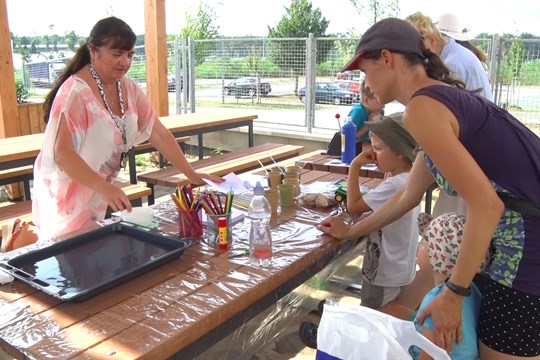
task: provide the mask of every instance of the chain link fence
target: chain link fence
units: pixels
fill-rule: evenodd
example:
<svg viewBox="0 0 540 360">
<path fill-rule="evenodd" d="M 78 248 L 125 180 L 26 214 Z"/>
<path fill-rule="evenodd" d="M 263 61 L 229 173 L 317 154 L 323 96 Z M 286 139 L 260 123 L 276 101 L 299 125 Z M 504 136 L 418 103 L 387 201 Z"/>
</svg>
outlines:
<svg viewBox="0 0 540 360">
<path fill-rule="evenodd" d="M 281 39 L 263 38 L 228 38 L 209 40 L 176 39 L 168 44 L 170 113 L 183 113 L 197 111 L 218 111 L 226 109 L 258 114 L 257 126 L 289 131 L 295 131 L 312 133 L 334 131 L 339 127 L 334 115 L 346 116 L 352 103 L 358 101 L 358 85 L 363 75 L 358 71 L 342 74 L 338 72 L 353 54 L 359 38 L 318 38 L 310 37 Z M 505 108 L 524 123 L 540 123 L 540 40 L 507 40 L 496 37 L 492 40 L 478 39 L 471 41 L 487 54 L 490 74 L 495 103 Z M 28 85 L 37 87 L 50 86 L 56 77 L 61 60 L 44 64 L 26 64 L 24 73 Z M 144 48 L 138 47 L 129 75 L 138 81 L 142 88 L 146 87 L 146 77 Z M 387 114 L 404 108 L 399 104 L 392 103 L 386 106 Z"/>
</svg>

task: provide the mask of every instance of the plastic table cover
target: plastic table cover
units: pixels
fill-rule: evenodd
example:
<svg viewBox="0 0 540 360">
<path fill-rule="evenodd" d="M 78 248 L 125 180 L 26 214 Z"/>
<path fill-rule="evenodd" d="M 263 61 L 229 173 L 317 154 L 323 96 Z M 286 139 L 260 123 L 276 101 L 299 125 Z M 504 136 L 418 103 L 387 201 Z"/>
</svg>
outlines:
<svg viewBox="0 0 540 360">
<path fill-rule="evenodd" d="M 296 204 L 271 219 L 273 244 L 273 256 L 271 266 L 264 268 L 252 266 L 244 250 L 248 248 L 249 219 L 235 224 L 233 242 L 229 250 L 225 251 L 214 248 L 205 240 L 186 250 L 178 261 L 173 261 L 83 302 L 77 303 L 61 302 L 19 281 L 0 286 L 0 336 L 2 349 L 13 356 L 44 359 L 77 358 L 85 359 L 102 358 L 114 359 L 187 357 L 216 358 L 210 346 L 233 332 L 229 348 L 219 358 L 248 358 L 269 341 L 277 336 L 295 317 L 304 315 L 308 310 L 300 305 L 314 289 L 307 284 L 290 291 L 315 274 L 314 269 L 324 269 L 316 276 L 321 282 L 331 276 L 342 263 L 341 256 L 354 254 L 351 249 L 358 241 L 339 241 L 321 233 L 313 226 L 329 215 L 332 209 L 313 208 Z M 156 225 L 152 231 L 178 233 L 177 211 L 172 202 L 164 202 L 154 206 Z M 324 179 L 323 192 L 332 193 L 335 181 L 343 176 L 312 170 L 309 175 L 314 179 Z M 270 298 L 268 316 L 253 327 L 248 321 L 263 309 L 254 310 L 258 303 L 264 304 Z M 56 238 L 1 255 L 7 258 L 63 239 Z M 239 324 L 233 323 L 235 318 L 241 319 Z M 366 185 L 370 179 L 363 179 Z M 285 290 L 277 291 L 282 286 Z"/>
</svg>

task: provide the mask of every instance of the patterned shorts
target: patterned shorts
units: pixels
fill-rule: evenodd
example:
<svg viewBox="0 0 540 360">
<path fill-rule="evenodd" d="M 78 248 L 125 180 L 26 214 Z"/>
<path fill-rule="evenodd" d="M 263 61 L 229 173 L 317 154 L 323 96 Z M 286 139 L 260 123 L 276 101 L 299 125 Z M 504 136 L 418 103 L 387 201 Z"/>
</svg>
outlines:
<svg viewBox="0 0 540 360">
<path fill-rule="evenodd" d="M 507 354 L 527 357 L 540 355 L 540 297 L 529 295 L 520 291 L 507 287 L 489 279 L 488 283 L 483 292 L 483 298 L 480 313 L 478 332 L 479 339 L 491 349 Z"/>
</svg>

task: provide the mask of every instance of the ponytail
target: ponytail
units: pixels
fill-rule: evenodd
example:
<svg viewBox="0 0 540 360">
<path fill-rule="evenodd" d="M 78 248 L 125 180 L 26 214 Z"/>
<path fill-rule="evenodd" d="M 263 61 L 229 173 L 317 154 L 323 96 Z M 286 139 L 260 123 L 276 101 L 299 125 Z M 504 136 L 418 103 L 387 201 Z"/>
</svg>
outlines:
<svg viewBox="0 0 540 360">
<path fill-rule="evenodd" d="M 449 68 L 447 67 L 439 56 L 430 50 L 425 48 L 421 50 L 425 58 L 423 61 L 426 71 L 427 75 L 431 78 L 462 89 L 465 89 L 465 85 L 463 81 L 451 77 Z"/>
<path fill-rule="evenodd" d="M 87 44 L 82 44 L 77 50 L 75 54 L 68 64 L 64 69 L 64 70 L 54 83 L 53 87 L 46 97 L 44 101 L 44 122 L 48 123 L 52 105 L 60 87 L 67 79 L 85 66 L 90 62 L 90 53 Z"/>
</svg>

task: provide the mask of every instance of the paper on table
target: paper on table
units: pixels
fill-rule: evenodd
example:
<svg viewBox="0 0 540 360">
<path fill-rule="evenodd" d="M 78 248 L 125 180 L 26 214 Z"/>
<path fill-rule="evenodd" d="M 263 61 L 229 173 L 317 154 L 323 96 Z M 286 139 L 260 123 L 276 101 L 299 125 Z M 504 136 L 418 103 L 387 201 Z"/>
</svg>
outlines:
<svg viewBox="0 0 540 360">
<path fill-rule="evenodd" d="M 245 215 L 244 212 L 238 209 L 232 208 L 231 211 L 231 219 L 230 217 L 231 224 L 234 224 L 244 219 Z M 208 218 L 207 214 L 203 210 L 201 219 L 203 225 L 207 225 L 208 223 Z"/>
<path fill-rule="evenodd" d="M 361 165 L 361 169 L 366 170 L 378 170 L 377 165 L 375 164 L 366 164 L 362 166 Z"/>
<path fill-rule="evenodd" d="M 244 182 L 236 174 L 232 173 L 232 172 L 222 177 L 225 181 L 221 183 L 217 183 L 207 179 L 204 179 L 206 183 L 210 185 L 214 189 L 223 193 L 227 193 L 232 190 L 236 194 L 242 194 L 250 191 L 244 186 Z"/>
</svg>

